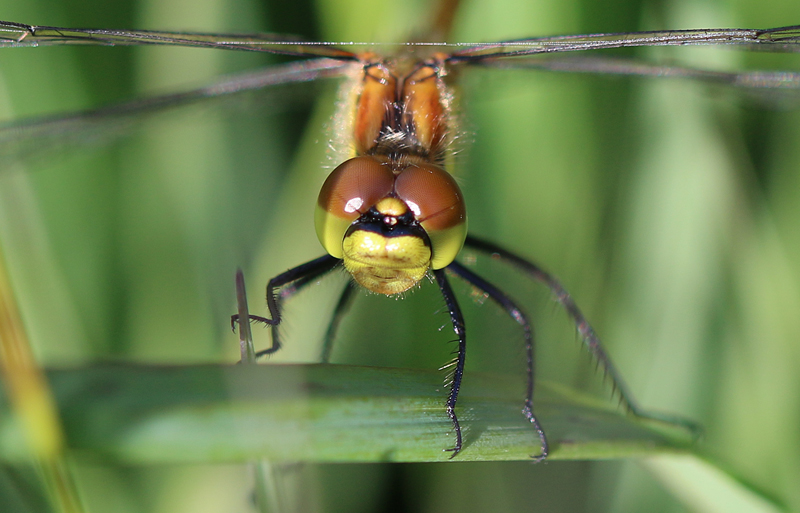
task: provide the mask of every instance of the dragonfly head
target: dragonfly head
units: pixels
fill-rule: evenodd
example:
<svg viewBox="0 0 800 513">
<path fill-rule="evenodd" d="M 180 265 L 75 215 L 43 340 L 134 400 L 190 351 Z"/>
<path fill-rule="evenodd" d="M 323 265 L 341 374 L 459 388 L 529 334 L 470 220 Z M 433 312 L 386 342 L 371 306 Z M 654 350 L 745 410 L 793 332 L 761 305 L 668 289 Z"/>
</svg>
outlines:
<svg viewBox="0 0 800 513">
<path fill-rule="evenodd" d="M 424 277 L 429 269 L 439 269 L 451 264 L 463 245 L 467 230 L 465 206 L 461 192 L 452 176 L 438 166 L 428 163 L 413 163 L 399 167 L 388 159 L 369 156 L 359 156 L 344 162 L 330 174 L 320 192 L 315 217 L 318 238 L 329 254 L 344 261 L 345 267 L 359 284 L 376 293 L 391 295 L 410 289 Z"/>
</svg>

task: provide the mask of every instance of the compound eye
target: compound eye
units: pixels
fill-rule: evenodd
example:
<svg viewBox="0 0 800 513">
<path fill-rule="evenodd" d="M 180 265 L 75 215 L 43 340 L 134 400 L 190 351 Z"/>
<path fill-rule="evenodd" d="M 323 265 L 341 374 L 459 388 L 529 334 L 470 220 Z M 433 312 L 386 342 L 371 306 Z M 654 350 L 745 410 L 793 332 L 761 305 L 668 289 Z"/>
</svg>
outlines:
<svg viewBox="0 0 800 513">
<path fill-rule="evenodd" d="M 342 243 L 346 232 L 350 225 L 377 202 L 392 192 L 394 176 L 391 170 L 372 157 L 362 156 L 350 159 L 339 165 L 330 174 L 323 185 L 319 195 L 315 213 L 315 225 L 318 238 L 327 252 L 337 258 L 342 258 Z"/>
<path fill-rule="evenodd" d="M 425 230 L 430 240 L 433 254 L 431 268 L 438 269 L 445 267 L 453 261 L 463 245 L 467 231 L 467 217 L 463 196 L 454 178 L 439 166 L 427 165 L 411 165 L 398 175 L 395 182 L 395 191 L 398 197 L 404 201 L 415 215 L 417 220 Z"/>
</svg>

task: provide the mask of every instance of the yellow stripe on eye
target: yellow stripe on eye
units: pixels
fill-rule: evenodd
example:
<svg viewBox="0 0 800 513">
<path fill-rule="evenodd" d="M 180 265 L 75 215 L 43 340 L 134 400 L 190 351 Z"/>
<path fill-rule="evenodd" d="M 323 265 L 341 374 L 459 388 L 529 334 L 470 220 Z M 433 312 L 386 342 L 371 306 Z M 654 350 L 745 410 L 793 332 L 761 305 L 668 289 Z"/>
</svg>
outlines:
<svg viewBox="0 0 800 513">
<path fill-rule="evenodd" d="M 343 254 L 342 247 L 345 233 L 352 223 L 352 219 L 343 218 L 330 213 L 318 204 L 315 209 L 315 213 L 314 217 L 316 233 L 319 240 L 326 252 L 332 256 L 341 259 Z"/>
<path fill-rule="evenodd" d="M 467 221 L 465 217 L 462 223 L 449 228 L 437 230 L 425 230 L 431 242 L 433 257 L 431 263 L 431 269 L 441 269 L 453 262 L 463 246 L 467 235 Z M 425 222 L 422 226 L 425 227 Z"/>
</svg>

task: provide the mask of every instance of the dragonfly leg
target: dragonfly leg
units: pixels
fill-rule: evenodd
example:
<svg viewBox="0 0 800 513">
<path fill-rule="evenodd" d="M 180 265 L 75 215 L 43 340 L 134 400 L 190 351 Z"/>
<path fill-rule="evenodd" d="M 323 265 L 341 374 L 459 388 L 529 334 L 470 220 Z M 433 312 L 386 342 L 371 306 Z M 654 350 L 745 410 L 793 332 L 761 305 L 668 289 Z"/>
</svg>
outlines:
<svg viewBox="0 0 800 513">
<path fill-rule="evenodd" d="M 352 303 L 357 286 L 353 280 L 348 280 L 347 284 L 343 290 L 340 296 L 327 330 L 324 339 L 321 357 L 321 363 L 329 363 L 333 347 L 333 342 L 336 336 L 340 323 L 348 311 Z"/>
<path fill-rule="evenodd" d="M 253 315 L 249 315 L 249 320 L 271 326 L 272 336 L 272 343 L 270 347 L 256 353 L 256 357 L 272 354 L 279 350 L 281 346 L 280 337 L 278 329 L 282 320 L 281 307 L 283 301 L 290 298 L 316 279 L 331 271 L 339 264 L 340 260 L 329 255 L 325 255 L 284 272 L 270 280 L 267 286 L 266 297 L 270 318 Z M 230 320 L 234 328 L 239 319 L 239 314 L 234 314 Z M 278 293 L 275 292 L 282 288 L 286 287 Z"/>
<path fill-rule="evenodd" d="M 562 306 L 572 320 L 586 349 L 603 370 L 604 376 L 610 380 L 614 392 L 618 395 L 620 402 L 628 412 L 638 417 L 682 425 L 690 431 L 693 437 L 698 438 L 702 433 L 702 427 L 689 419 L 653 412 L 646 412 L 638 406 L 631 393 L 609 356 L 603 348 L 597 335 L 568 292 L 556 278 L 531 262 L 499 246 L 479 238 L 468 236 L 465 242 L 465 246 L 474 250 L 488 254 L 493 258 L 503 261 L 519 269 L 533 280 L 541 283 L 548 287 L 554 295 L 554 299 Z"/>
<path fill-rule="evenodd" d="M 507 312 L 509 316 L 513 319 L 522 327 L 525 341 L 527 385 L 526 389 L 525 402 L 522 412 L 525 417 L 532 425 L 540 440 L 540 454 L 533 456 L 534 462 L 542 461 L 548 456 L 549 448 L 545 433 L 533 411 L 533 400 L 535 377 L 535 357 L 533 328 L 525 313 L 502 291 L 487 281 L 457 262 L 453 262 L 446 269 L 488 295 L 491 299 Z"/>
<path fill-rule="evenodd" d="M 466 334 L 463 316 L 443 268 L 433 272 L 445 301 L 458 342 L 457 354 L 454 361 L 455 367 L 445 384 L 451 389 L 446 404 L 446 411 L 452 422 L 456 438 L 455 446 L 445 451 L 452 452 L 451 459 L 457 455 L 462 449 L 462 433 L 455 409 L 463 375 L 466 351 Z"/>
<path fill-rule="evenodd" d="M 619 373 L 608 355 L 603 348 L 598 337 L 570 295 L 557 279 L 536 265 L 509 251 L 487 241 L 469 235 L 464 245 L 470 248 L 490 255 L 494 258 L 510 264 L 524 272 L 530 278 L 547 286 L 553 294 L 555 299 L 565 310 L 575 325 L 584 345 L 587 350 L 603 370 L 604 375 L 608 377 L 615 392 L 619 394 L 620 400 L 626 409 L 639 416 L 641 411 Z"/>
</svg>

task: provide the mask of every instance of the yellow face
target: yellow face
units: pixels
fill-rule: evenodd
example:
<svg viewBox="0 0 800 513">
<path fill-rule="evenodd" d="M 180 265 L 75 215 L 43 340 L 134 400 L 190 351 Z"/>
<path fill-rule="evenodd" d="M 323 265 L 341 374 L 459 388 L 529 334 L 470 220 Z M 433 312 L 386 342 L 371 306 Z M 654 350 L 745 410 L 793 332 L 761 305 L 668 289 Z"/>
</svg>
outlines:
<svg viewBox="0 0 800 513">
<path fill-rule="evenodd" d="M 405 291 L 412 287 L 424 277 L 431 264 L 431 247 L 425 237 L 413 234 L 401 235 L 391 235 L 363 228 L 355 228 L 345 235 L 343 243 L 343 259 L 345 267 L 359 284 L 374 292 L 391 295 Z M 397 219 L 408 212 L 407 205 L 397 198 L 383 198 L 374 207 L 383 220 L 378 222 L 398 223 Z"/>
<path fill-rule="evenodd" d="M 412 163 L 400 170 L 390 168 L 389 164 L 376 157 L 361 156 L 349 160 L 337 167 L 329 176 L 320 193 L 315 216 L 316 229 L 319 240 L 329 254 L 344 261 L 345 267 L 359 284 L 374 292 L 389 295 L 400 293 L 416 285 L 431 268 L 438 269 L 445 267 L 453 261 L 463 245 L 467 233 L 466 213 L 462 194 L 453 178 L 440 167 L 426 163 Z"/>
</svg>

